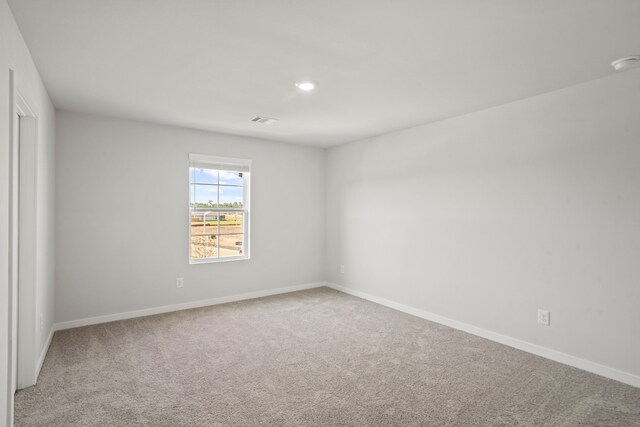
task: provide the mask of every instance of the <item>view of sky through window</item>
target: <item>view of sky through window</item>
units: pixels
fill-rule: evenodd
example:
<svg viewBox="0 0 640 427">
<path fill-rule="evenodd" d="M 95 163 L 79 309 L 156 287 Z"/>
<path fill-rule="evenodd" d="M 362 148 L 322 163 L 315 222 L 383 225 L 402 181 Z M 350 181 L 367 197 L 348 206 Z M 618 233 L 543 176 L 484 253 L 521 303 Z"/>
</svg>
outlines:
<svg viewBox="0 0 640 427">
<path fill-rule="evenodd" d="M 242 173 L 227 171 L 220 171 L 195 167 L 191 169 L 190 202 L 192 206 L 201 207 L 242 207 L 244 197 L 244 193 Z"/>
</svg>

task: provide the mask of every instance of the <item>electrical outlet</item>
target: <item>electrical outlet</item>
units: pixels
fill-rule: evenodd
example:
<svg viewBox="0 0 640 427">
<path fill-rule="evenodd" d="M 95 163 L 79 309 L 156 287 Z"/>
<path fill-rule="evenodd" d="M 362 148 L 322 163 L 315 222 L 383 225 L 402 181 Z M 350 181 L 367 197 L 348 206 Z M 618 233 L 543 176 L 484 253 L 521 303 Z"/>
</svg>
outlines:
<svg viewBox="0 0 640 427">
<path fill-rule="evenodd" d="M 538 323 L 541 324 L 548 326 L 550 325 L 550 313 L 548 310 L 538 309 L 538 313 L 537 320 L 538 318 Z"/>
<path fill-rule="evenodd" d="M 177 288 L 183 288 L 184 286 L 184 279 L 182 278 L 177 278 L 176 285 Z"/>
<path fill-rule="evenodd" d="M 346 266 L 342 265 L 340 267 L 340 273 L 343 274 L 345 273 L 345 267 Z"/>
</svg>

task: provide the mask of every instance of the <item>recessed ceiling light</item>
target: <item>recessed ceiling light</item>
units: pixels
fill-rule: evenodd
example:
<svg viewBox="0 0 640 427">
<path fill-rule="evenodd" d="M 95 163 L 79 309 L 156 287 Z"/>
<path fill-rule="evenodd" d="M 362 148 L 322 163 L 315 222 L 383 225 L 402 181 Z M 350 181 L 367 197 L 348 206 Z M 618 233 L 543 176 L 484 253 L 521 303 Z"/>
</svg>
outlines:
<svg viewBox="0 0 640 427">
<path fill-rule="evenodd" d="M 635 66 L 640 65 L 640 55 L 637 55 L 618 59 L 612 62 L 611 66 L 612 65 L 616 71 L 621 71 Z"/>
<path fill-rule="evenodd" d="M 313 81 L 301 81 L 296 83 L 296 87 L 301 90 L 307 92 L 312 91 L 317 87 L 317 83 Z"/>
</svg>

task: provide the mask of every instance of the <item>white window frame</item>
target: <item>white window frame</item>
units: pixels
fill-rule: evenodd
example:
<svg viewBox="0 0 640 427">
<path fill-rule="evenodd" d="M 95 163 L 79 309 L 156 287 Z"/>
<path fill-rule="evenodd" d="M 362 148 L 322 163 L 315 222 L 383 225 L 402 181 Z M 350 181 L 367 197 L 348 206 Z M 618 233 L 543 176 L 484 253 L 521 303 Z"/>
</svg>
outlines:
<svg viewBox="0 0 640 427">
<path fill-rule="evenodd" d="M 189 198 L 188 209 L 189 214 L 188 219 L 188 258 L 190 264 L 202 264 L 244 260 L 250 259 L 250 192 L 251 160 L 243 159 L 222 157 L 199 154 L 192 154 L 189 154 L 189 166 L 187 170 L 189 174 L 188 181 L 189 188 L 188 191 Z M 214 258 L 191 258 L 191 251 L 192 229 L 191 222 L 192 216 L 191 195 L 190 197 L 192 184 L 190 172 L 192 167 L 241 172 L 243 173 L 243 208 L 215 207 L 207 208 L 208 211 L 215 212 L 243 212 L 243 255 L 235 256 L 220 257 L 218 251 L 218 257 Z M 219 226 L 217 235 L 219 235 Z"/>
</svg>

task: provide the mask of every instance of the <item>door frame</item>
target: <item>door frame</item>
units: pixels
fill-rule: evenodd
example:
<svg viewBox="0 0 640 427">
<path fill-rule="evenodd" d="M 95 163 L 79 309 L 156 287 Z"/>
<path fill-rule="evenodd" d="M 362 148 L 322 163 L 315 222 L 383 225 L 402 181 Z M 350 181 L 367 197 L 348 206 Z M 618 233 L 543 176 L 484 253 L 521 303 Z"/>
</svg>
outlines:
<svg viewBox="0 0 640 427">
<path fill-rule="evenodd" d="M 38 323 L 36 294 L 38 253 L 36 244 L 37 234 L 36 214 L 37 210 L 37 171 L 38 119 L 30 105 L 20 93 L 16 90 L 15 106 L 16 112 L 20 117 L 19 124 L 19 184 L 19 239 L 18 335 L 18 365 L 17 388 L 20 389 L 35 385 L 37 378 L 37 339 Z"/>
<path fill-rule="evenodd" d="M 9 309 L 8 318 L 9 324 L 8 395 L 8 422 L 12 426 L 14 388 L 20 389 L 36 384 L 37 366 L 36 343 L 37 339 L 36 274 L 37 257 L 36 244 L 36 207 L 38 124 L 38 118 L 27 99 L 22 95 L 16 86 L 15 73 L 10 69 L 10 115 L 9 202 Z M 13 379 L 16 364 L 17 368 L 16 384 Z"/>
</svg>

